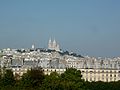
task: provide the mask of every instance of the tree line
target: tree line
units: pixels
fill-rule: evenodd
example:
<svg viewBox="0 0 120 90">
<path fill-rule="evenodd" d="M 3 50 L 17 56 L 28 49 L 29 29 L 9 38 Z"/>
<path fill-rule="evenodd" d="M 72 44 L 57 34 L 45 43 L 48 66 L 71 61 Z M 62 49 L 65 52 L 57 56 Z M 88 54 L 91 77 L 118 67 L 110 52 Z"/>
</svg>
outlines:
<svg viewBox="0 0 120 90">
<path fill-rule="evenodd" d="M 5 70 L 5 73 L 1 72 L 0 77 L 0 90 L 119 90 L 120 86 L 120 81 L 114 82 L 88 82 L 83 80 L 85 79 L 82 79 L 82 76 L 80 71 L 76 69 L 72 68 L 66 69 L 67 70 L 63 73 L 61 75 L 56 72 L 53 72 L 49 75 L 44 75 L 44 73 L 42 69 L 40 68 L 36 68 L 34 69 L 28 70 L 27 73 L 23 74 L 24 75 L 20 78 L 19 79 L 15 76 L 14 76 L 12 71 L 10 70 Z"/>
</svg>

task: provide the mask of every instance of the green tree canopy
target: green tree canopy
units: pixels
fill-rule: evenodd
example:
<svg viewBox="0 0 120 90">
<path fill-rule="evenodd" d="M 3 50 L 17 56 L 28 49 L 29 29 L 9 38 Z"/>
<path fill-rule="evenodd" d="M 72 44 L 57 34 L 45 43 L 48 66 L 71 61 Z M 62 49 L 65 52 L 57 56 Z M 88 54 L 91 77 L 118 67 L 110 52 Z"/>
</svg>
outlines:
<svg viewBox="0 0 120 90">
<path fill-rule="evenodd" d="M 2 82 L 3 86 L 12 85 L 10 86 L 14 85 L 15 82 L 13 72 L 10 70 L 5 70 L 5 72 L 2 78 Z"/>
<path fill-rule="evenodd" d="M 61 73 L 61 77 L 62 83 L 61 83 L 65 90 L 82 90 L 84 87 L 84 79 L 83 81 L 82 76 L 80 70 L 79 70 L 72 68 L 68 68 L 70 69 L 66 69 L 66 70 L 62 75 Z"/>
<path fill-rule="evenodd" d="M 28 70 L 26 74 L 23 75 L 21 81 L 20 79 L 20 83 L 21 87 L 28 88 L 35 88 L 40 87 L 44 79 L 44 74 L 41 68 L 37 68 L 29 70 Z"/>
</svg>

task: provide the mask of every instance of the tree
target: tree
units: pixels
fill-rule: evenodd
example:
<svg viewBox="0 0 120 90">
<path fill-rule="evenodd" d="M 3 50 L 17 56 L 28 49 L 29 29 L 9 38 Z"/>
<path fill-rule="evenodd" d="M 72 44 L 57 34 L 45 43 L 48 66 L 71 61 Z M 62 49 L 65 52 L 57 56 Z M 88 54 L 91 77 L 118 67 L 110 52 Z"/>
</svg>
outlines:
<svg viewBox="0 0 120 90">
<path fill-rule="evenodd" d="M 3 86 L 10 86 L 8 85 L 13 86 L 15 83 L 14 76 L 12 71 L 10 70 L 6 70 L 5 73 L 2 78 L 2 82 Z"/>
<path fill-rule="evenodd" d="M 73 81 L 77 82 L 84 81 L 81 79 L 82 77 L 80 70 L 78 70 L 73 68 L 69 68 L 67 69 L 66 70 L 62 75 L 61 73 L 61 77 L 65 80 L 69 81 Z"/>
<path fill-rule="evenodd" d="M 28 70 L 26 74 L 23 75 L 21 80 L 20 83 L 21 87 L 26 88 L 30 88 L 28 89 L 33 88 L 37 88 L 41 86 L 44 78 L 44 74 L 41 68 L 33 68 L 35 69 Z"/>
<path fill-rule="evenodd" d="M 62 82 L 61 83 L 64 88 L 64 90 L 80 90 L 84 89 L 84 80 L 80 78 L 82 78 L 82 76 L 80 70 L 79 70 L 72 68 L 68 68 L 70 69 L 66 69 L 66 71 L 62 74 L 61 75 L 61 80 Z"/>
<path fill-rule="evenodd" d="M 44 80 L 43 83 L 42 87 L 40 88 L 43 90 L 62 90 L 59 84 L 60 82 L 60 75 L 58 73 L 54 72 L 53 71 L 50 75 L 46 75 Z"/>
</svg>

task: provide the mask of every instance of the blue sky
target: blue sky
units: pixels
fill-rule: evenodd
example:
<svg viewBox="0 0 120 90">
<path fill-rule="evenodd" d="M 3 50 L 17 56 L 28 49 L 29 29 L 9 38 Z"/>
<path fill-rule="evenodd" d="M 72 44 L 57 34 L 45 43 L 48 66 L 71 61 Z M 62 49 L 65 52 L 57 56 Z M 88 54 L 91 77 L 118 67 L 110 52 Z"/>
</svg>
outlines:
<svg viewBox="0 0 120 90">
<path fill-rule="evenodd" d="M 30 48 L 33 43 L 38 47 L 43 47 L 47 48 L 48 41 L 50 37 L 57 40 L 63 50 L 66 50 L 76 52 L 83 55 L 95 56 L 96 57 L 100 56 L 105 57 L 113 57 L 120 56 L 120 4 L 120 0 L 0 0 L 0 48 L 8 48 L 6 47 L 15 48 Z"/>
</svg>

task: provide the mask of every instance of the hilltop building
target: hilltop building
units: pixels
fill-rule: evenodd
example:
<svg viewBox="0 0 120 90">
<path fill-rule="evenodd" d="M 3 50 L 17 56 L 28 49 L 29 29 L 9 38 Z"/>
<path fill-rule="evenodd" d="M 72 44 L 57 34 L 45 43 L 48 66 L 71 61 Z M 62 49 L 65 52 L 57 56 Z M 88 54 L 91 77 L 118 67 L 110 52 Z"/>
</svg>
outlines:
<svg viewBox="0 0 120 90">
<path fill-rule="evenodd" d="M 48 49 L 51 50 L 60 51 L 59 45 L 54 38 L 53 42 L 50 37 L 48 44 Z"/>
</svg>

